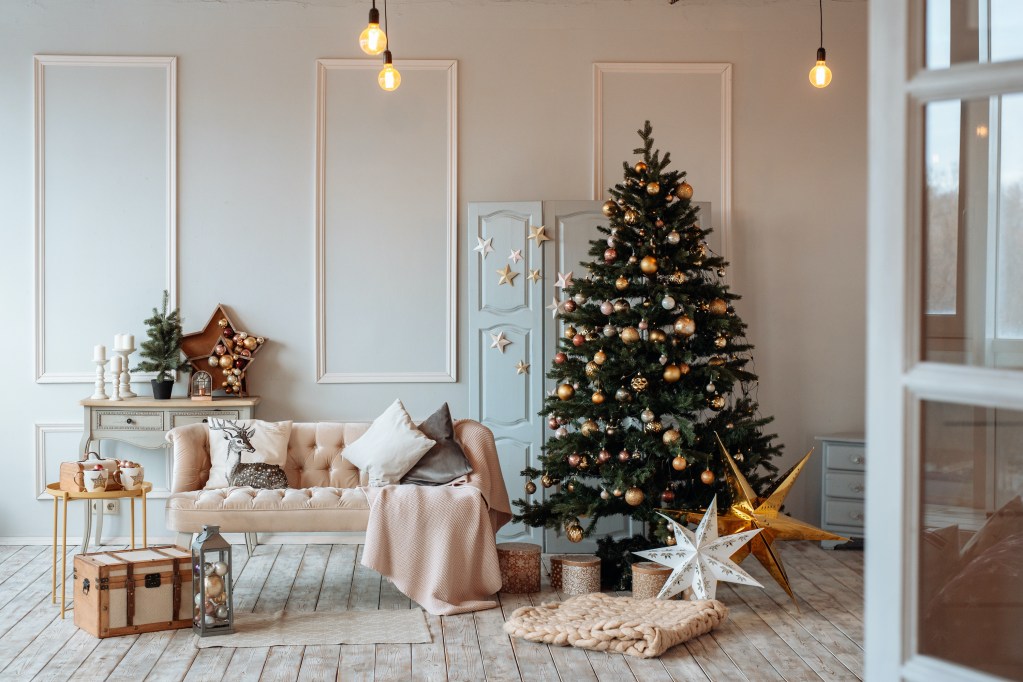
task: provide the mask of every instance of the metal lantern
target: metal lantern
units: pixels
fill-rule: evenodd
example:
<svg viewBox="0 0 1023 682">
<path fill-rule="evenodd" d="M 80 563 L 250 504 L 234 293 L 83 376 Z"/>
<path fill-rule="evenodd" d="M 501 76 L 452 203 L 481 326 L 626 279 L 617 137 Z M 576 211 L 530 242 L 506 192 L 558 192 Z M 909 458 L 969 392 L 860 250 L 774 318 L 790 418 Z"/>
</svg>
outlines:
<svg viewBox="0 0 1023 682">
<path fill-rule="evenodd" d="M 212 377 L 208 372 L 199 370 L 193 374 L 189 384 L 189 396 L 194 401 L 208 401 L 212 400 Z"/>
<path fill-rule="evenodd" d="M 193 632 L 201 637 L 234 633 L 233 586 L 231 545 L 219 534 L 219 526 L 204 526 L 202 531 L 191 545 L 193 573 Z"/>
</svg>

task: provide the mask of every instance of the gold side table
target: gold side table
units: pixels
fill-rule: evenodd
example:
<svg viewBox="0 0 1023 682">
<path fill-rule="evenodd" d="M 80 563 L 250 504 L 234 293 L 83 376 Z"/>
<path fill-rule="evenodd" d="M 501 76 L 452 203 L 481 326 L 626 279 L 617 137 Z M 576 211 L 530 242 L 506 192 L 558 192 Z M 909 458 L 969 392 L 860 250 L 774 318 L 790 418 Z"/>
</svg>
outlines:
<svg viewBox="0 0 1023 682">
<path fill-rule="evenodd" d="M 79 492 L 62 490 L 59 483 L 49 483 L 44 491 L 54 497 L 53 555 L 51 603 L 56 603 L 57 569 L 58 514 L 62 503 L 63 508 L 61 525 L 63 529 L 61 547 L 61 619 L 65 617 L 66 603 L 66 576 L 67 508 L 69 500 L 101 500 L 117 498 L 130 498 L 130 534 L 131 548 L 135 550 L 135 498 L 141 498 L 142 522 L 142 545 L 147 548 L 147 495 L 152 489 L 152 482 L 142 482 L 139 488 L 132 490 L 126 490 L 95 492 Z M 85 512 L 91 514 L 91 509 Z"/>
</svg>

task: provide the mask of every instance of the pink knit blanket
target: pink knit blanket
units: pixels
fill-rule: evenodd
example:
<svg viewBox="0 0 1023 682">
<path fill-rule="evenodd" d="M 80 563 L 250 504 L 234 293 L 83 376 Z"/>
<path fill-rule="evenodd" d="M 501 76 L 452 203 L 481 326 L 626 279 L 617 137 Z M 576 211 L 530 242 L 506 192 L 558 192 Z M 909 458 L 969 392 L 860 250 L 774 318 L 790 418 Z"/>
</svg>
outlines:
<svg viewBox="0 0 1023 682">
<path fill-rule="evenodd" d="M 396 587 L 433 615 L 448 615 L 493 608 L 499 604 L 492 598 L 502 585 L 494 533 L 511 518 L 509 502 L 492 434 L 480 424 L 462 421 L 455 424 L 455 435 L 462 443 L 473 470 L 466 478 L 444 486 L 393 485 L 382 487 L 364 487 L 370 507 L 362 564 L 389 578 Z"/>
</svg>

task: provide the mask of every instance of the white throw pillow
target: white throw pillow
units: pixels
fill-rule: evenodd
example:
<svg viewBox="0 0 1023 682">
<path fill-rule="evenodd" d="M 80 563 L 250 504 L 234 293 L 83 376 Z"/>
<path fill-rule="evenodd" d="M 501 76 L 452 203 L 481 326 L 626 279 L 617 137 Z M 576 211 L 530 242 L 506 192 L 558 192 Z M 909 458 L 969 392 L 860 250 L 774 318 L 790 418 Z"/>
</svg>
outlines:
<svg viewBox="0 0 1023 682">
<path fill-rule="evenodd" d="M 208 424 L 211 465 L 209 479 L 205 489 L 229 487 L 228 476 L 231 470 L 239 460 L 238 453 L 240 448 L 241 463 L 250 463 L 261 462 L 283 467 L 287 458 L 287 449 L 292 427 L 292 421 L 276 422 L 267 422 L 259 420 L 225 420 L 210 418 Z"/>
<path fill-rule="evenodd" d="M 427 437 L 417 429 L 400 400 L 396 400 L 386 411 L 377 418 L 363 435 L 345 447 L 342 456 L 368 475 L 370 485 L 376 487 L 399 483 L 402 477 L 435 445 L 435 441 Z"/>
</svg>

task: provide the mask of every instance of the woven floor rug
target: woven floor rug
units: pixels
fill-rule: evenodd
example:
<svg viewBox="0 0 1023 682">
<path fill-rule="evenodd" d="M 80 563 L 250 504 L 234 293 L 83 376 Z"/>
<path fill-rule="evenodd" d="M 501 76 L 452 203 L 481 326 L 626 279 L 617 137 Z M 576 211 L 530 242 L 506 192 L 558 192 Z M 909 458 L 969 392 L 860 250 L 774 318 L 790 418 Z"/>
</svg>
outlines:
<svg viewBox="0 0 1023 682">
<path fill-rule="evenodd" d="M 286 645 L 381 644 L 429 643 L 432 638 L 422 609 L 389 609 L 385 610 L 330 612 L 279 612 L 267 614 L 237 614 L 235 622 L 235 634 L 195 638 L 198 648 L 223 647 L 247 648 Z"/>
<path fill-rule="evenodd" d="M 539 607 L 530 606 L 517 609 L 503 627 L 506 633 L 530 641 L 561 646 L 570 645 L 580 648 L 647 658 L 657 657 L 675 645 L 709 632 L 727 617 L 727 608 L 717 600 L 683 601 L 615 597 L 601 592 L 572 597 L 561 603 L 546 603 Z"/>
</svg>

